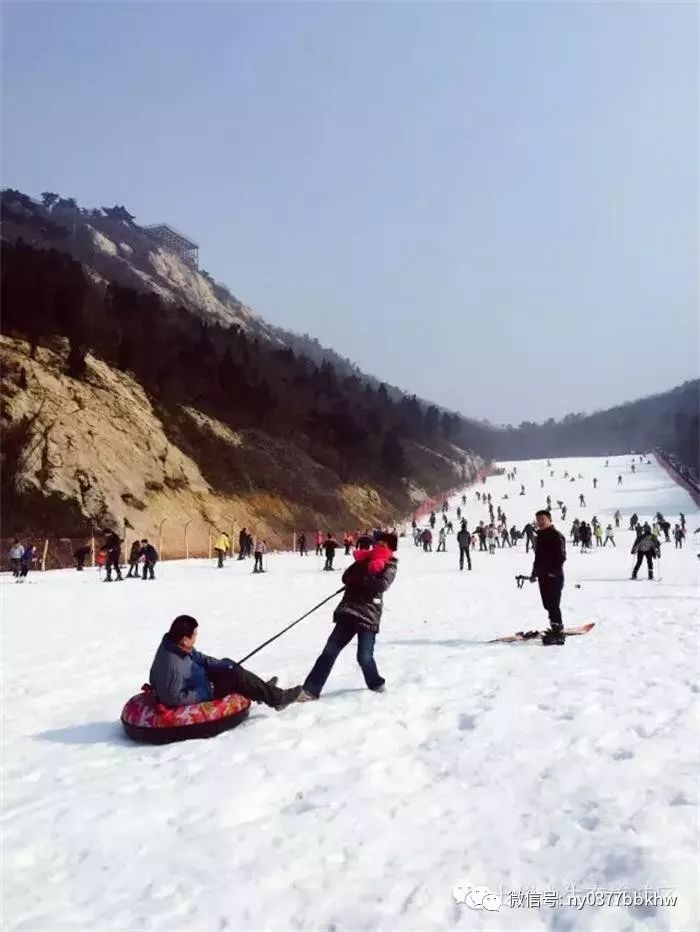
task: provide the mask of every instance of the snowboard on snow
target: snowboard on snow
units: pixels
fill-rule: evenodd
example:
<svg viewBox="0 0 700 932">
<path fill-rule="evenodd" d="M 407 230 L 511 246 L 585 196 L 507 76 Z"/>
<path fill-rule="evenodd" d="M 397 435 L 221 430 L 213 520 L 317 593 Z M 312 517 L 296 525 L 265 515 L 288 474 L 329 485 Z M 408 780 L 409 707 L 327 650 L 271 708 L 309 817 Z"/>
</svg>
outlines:
<svg viewBox="0 0 700 932">
<path fill-rule="evenodd" d="M 533 641 L 539 643 L 545 631 L 544 629 L 533 632 L 529 632 L 527 637 L 521 632 L 511 635 L 501 637 L 485 642 L 490 644 L 499 643 L 509 643 Z M 583 635 L 589 633 L 595 626 L 594 622 L 571 628 L 565 628 L 564 632 L 567 637 Z"/>
</svg>

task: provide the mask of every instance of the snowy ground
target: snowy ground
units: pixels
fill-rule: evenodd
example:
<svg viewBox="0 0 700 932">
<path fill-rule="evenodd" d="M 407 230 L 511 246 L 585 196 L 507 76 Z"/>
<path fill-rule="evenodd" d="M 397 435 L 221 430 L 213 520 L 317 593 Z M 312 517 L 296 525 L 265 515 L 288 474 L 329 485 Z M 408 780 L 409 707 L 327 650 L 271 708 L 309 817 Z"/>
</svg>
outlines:
<svg viewBox="0 0 700 932">
<path fill-rule="evenodd" d="M 390 688 L 385 695 L 367 693 L 350 649 L 340 658 L 322 700 L 276 713 L 257 705 L 246 725 L 215 739 L 154 748 L 128 743 L 117 722 L 122 705 L 144 683 L 158 640 L 176 614 L 190 612 L 200 620 L 199 645 L 206 653 L 239 657 L 341 584 L 321 571 L 316 557 L 272 556 L 267 576 L 252 577 L 250 563 L 230 563 L 220 572 L 206 561 L 160 565 L 156 583 L 126 582 L 104 588 L 93 571 L 37 574 L 23 587 L 3 575 L 3 928 L 10 930 L 508 930 L 697 930 L 698 724 L 697 557 L 691 543 L 680 553 L 665 544 L 658 582 L 629 582 L 631 533 L 620 531 L 616 547 L 581 555 L 570 546 L 563 614 L 567 624 L 596 621 L 594 633 L 561 646 L 483 644 L 490 637 L 546 623 L 535 585 L 518 590 L 512 577 L 531 568 L 523 548 L 474 555 L 474 572 L 457 572 L 454 537 L 446 554 L 420 554 L 408 540 L 402 544 L 398 580 L 389 594 L 376 656 Z M 615 509 L 649 518 L 659 509 L 673 520 L 684 510 L 692 533 L 700 522 L 690 498 L 654 462 L 631 475 L 628 458 L 553 461 L 555 480 L 541 462 L 518 463 L 518 483 L 490 478 L 485 487 L 520 528 L 548 493 L 568 504 L 567 528 L 576 515 L 610 520 Z M 329 632 L 331 611 L 324 609 L 253 659 L 250 667 L 262 675 L 279 674 L 283 685 L 302 681 Z M 509 891 L 570 892 L 597 890 L 663 890 L 678 897 L 677 906 L 538 906 L 532 892 L 525 907 L 510 906 Z M 499 911 L 486 912 L 455 903 L 451 889 L 460 880 L 488 887 L 505 898 Z M 468 490 L 470 527 L 487 515 Z M 565 468 L 585 477 L 573 484 L 561 479 Z M 586 491 L 587 509 L 574 507 L 580 490 Z"/>
</svg>

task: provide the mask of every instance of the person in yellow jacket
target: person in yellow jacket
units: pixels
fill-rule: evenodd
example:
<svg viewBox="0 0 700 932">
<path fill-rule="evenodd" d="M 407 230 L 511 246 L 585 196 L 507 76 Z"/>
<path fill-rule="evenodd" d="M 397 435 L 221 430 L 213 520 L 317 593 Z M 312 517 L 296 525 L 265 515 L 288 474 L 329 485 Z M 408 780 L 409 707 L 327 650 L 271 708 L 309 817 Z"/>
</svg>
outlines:
<svg viewBox="0 0 700 932">
<path fill-rule="evenodd" d="M 229 536 L 223 531 L 216 540 L 214 544 L 214 548 L 218 559 L 217 567 L 222 568 L 224 564 L 224 556 L 230 552 L 231 546 L 231 542 Z"/>
</svg>

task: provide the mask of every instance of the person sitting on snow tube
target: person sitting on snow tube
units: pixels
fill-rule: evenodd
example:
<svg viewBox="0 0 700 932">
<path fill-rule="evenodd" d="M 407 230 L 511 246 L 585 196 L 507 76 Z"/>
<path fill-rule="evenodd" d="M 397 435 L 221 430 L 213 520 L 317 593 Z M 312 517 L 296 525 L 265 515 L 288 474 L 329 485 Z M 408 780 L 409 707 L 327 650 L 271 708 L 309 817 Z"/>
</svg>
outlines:
<svg viewBox="0 0 700 932">
<path fill-rule="evenodd" d="M 288 689 L 282 689 L 277 686 L 275 677 L 267 683 L 228 658 L 218 659 L 205 655 L 194 649 L 197 633 L 198 623 L 192 616 L 180 615 L 172 623 L 170 629 L 163 637 L 150 669 L 149 681 L 161 703 L 166 706 L 173 707 L 204 702 L 236 693 L 279 710 L 296 701 L 302 690 L 301 685 Z"/>
</svg>

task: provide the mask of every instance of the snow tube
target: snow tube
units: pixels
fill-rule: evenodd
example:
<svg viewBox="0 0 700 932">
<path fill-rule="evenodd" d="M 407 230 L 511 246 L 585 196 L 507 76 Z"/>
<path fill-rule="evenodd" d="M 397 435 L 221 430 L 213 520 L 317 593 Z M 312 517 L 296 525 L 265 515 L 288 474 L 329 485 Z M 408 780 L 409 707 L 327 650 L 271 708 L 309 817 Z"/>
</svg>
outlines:
<svg viewBox="0 0 700 932">
<path fill-rule="evenodd" d="M 127 736 L 136 741 L 154 744 L 161 744 L 195 738 L 210 738 L 235 727 L 245 720 L 249 714 L 250 700 L 244 696 L 234 693 L 220 699 L 170 708 L 159 703 L 152 687 L 146 683 L 141 693 L 130 698 L 122 710 L 121 721 Z"/>
</svg>

